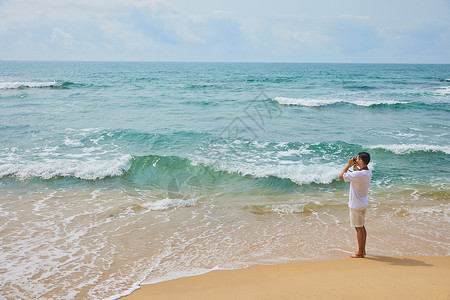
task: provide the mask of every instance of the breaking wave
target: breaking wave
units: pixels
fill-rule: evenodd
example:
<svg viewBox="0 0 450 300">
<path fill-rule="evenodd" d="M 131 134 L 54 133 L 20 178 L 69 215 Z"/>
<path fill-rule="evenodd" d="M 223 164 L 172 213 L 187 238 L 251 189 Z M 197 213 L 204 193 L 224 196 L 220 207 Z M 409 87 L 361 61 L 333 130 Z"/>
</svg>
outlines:
<svg viewBox="0 0 450 300">
<path fill-rule="evenodd" d="M 381 100 L 365 101 L 360 100 L 360 101 L 349 100 L 337 99 L 318 99 L 298 98 L 278 97 L 274 97 L 273 100 L 283 105 L 293 105 L 311 107 L 315 107 L 328 106 L 340 103 L 344 103 L 351 104 L 364 107 L 368 107 L 380 105 L 408 104 L 410 101 Z"/>
<path fill-rule="evenodd" d="M 391 144 L 389 145 L 378 145 L 368 146 L 368 148 L 373 149 L 381 149 L 396 153 L 397 154 L 408 154 L 416 152 L 442 152 L 446 154 L 450 154 L 450 147 L 448 146 L 429 145 L 423 144 Z"/>
<path fill-rule="evenodd" d="M 70 82 L 61 81 L 39 82 L 23 81 L 19 81 L 17 82 L 0 82 L 0 90 L 15 89 L 36 88 L 50 88 L 63 89 L 67 88 L 74 83 Z"/>
</svg>

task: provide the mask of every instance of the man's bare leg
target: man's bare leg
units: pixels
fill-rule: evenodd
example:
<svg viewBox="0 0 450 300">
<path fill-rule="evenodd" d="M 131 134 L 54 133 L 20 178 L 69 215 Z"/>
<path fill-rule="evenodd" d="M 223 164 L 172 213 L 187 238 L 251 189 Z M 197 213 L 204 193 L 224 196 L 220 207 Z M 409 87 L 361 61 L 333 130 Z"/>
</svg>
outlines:
<svg viewBox="0 0 450 300">
<path fill-rule="evenodd" d="M 364 258 L 365 254 L 366 254 L 365 249 L 366 239 L 367 233 L 365 228 L 364 226 L 362 227 L 355 227 L 357 234 L 358 247 L 359 247 L 358 251 L 354 254 L 349 256 L 352 258 Z"/>
<path fill-rule="evenodd" d="M 365 247 L 367 234 L 365 227 L 364 225 L 363 227 L 359 227 L 363 229 L 364 234 L 363 238 L 364 236 L 364 250 L 363 254 L 366 255 Z M 359 252 L 359 250 L 353 252 L 356 254 L 360 253 Z M 357 229 L 357 227 L 354 228 Z"/>
</svg>

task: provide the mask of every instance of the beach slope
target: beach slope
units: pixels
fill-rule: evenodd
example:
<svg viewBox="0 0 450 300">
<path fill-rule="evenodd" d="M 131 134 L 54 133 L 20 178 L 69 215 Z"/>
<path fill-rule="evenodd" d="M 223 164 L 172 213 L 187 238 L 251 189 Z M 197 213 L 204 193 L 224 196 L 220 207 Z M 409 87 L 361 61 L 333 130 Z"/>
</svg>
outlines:
<svg viewBox="0 0 450 300">
<path fill-rule="evenodd" d="M 179 299 L 182 295 L 183 299 L 450 299 L 450 257 L 402 257 L 368 256 L 364 259 L 344 259 L 328 261 L 295 263 L 264 266 L 254 266 L 246 269 L 236 270 L 215 271 L 202 275 L 182 278 L 150 285 L 142 285 L 140 289 L 125 297 L 126 300 L 139 299 Z"/>
</svg>

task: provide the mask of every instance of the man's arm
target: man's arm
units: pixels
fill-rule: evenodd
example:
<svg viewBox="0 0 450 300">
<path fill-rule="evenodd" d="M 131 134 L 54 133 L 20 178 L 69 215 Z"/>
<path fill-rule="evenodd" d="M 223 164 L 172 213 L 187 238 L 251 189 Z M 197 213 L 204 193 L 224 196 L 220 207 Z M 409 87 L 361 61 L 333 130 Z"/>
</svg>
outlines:
<svg viewBox="0 0 450 300">
<path fill-rule="evenodd" d="M 339 176 L 339 179 L 344 180 L 344 177 L 343 176 L 349 169 L 353 164 L 353 158 L 350 158 L 348 161 L 347 165 L 345 167 L 341 172 Z"/>
</svg>

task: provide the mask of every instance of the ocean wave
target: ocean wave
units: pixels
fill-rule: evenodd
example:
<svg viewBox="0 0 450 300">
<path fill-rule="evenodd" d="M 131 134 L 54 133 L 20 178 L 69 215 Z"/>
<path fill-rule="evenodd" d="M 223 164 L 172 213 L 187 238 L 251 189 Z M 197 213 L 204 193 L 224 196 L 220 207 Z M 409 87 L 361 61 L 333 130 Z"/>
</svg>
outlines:
<svg viewBox="0 0 450 300">
<path fill-rule="evenodd" d="M 367 148 L 372 149 L 381 149 L 396 153 L 397 154 L 408 154 L 416 152 L 442 152 L 446 154 L 450 154 L 450 147 L 448 146 L 429 145 L 423 144 L 391 144 L 389 145 L 379 145 L 367 146 Z"/>
<path fill-rule="evenodd" d="M 125 129 L 110 129 L 94 128 L 78 129 L 66 128 L 65 130 L 49 134 L 44 144 L 32 148 L 22 147 L 9 147 L 0 149 L 0 178 L 7 177 L 14 177 L 19 180 L 24 180 L 35 177 L 46 180 L 57 177 L 71 177 L 86 180 L 95 180 L 109 177 L 132 176 L 133 171 L 139 172 L 144 166 L 142 177 L 146 177 L 149 170 L 145 168 L 159 160 L 158 166 L 166 167 L 174 173 L 178 166 L 185 167 L 190 167 L 188 160 L 180 157 L 151 155 L 146 153 L 164 154 L 170 155 L 172 149 L 177 149 L 185 142 L 204 138 L 203 133 L 180 131 L 174 132 L 168 135 L 143 132 Z M 142 155 L 131 155 L 139 148 Z"/>
<path fill-rule="evenodd" d="M 356 90 L 371 90 L 378 89 L 378 87 L 365 85 L 345 85 L 344 87 L 345 89 Z"/>
<path fill-rule="evenodd" d="M 311 107 L 315 107 L 328 106 L 340 103 L 344 103 L 351 104 L 359 106 L 368 107 L 380 105 L 406 104 L 411 102 L 409 101 L 382 100 L 375 101 L 377 100 L 369 101 L 356 101 L 340 99 L 320 99 L 298 98 L 276 97 L 272 99 L 282 105 L 293 105 Z"/>
<path fill-rule="evenodd" d="M 0 178 L 8 176 L 13 176 L 20 180 L 24 180 L 35 177 L 41 178 L 45 180 L 57 177 L 72 177 L 87 180 L 95 180 L 115 176 L 119 176 L 123 174 L 131 167 L 132 155 L 123 155 L 123 156 L 109 160 L 103 159 L 90 159 L 83 161 L 72 159 L 48 159 L 40 161 L 34 161 L 23 163 L 7 163 L 0 166 Z"/>
<path fill-rule="evenodd" d="M 355 153 L 363 150 L 361 146 L 341 142 L 327 143 L 276 142 L 259 141 L 246 141 L 239 139 L 234 139 L 225 143 L 218 141 L 212 141 L 207 144 L 194 155 L 190 159 L 194 166 L 204 165 L 210 167 L 216 172 L 224 172 L 247 178 L 266 179 L 258 182 L 271 186 L 284 187 L 289 186 L 286 180 L 298 185 L 305 185 L 315 184 L 328 185 L 338 181 L 338 176 L 346 160 L 342 160 L 342 156 L 349 157 Z"/>
<path fill-rule="evenodd" d="M 41 82 L 39 82 L 19 81 L 21 82 L 0 82 L 0 90 L 13 89 L 35 88 L 67 88 L 68 86 L 74 84 L 70 82 L 59 81 Z"/>
<path fill-rule="evenodd" d="M 445 86 L 447 87 L 440 87 L 435 90 L 436 93 L 440 95 L 450 95 L 450 86 Z"/>
<path fill-rule="evenodd" d="M 249 205 L 245 206 L 245 209 L 255 214 L 277 213 L 282 214 L 290 214 L 301 213 L 305 212 L 305 209 L 306 203 L 301 203 L 297 204 L 295 203 L 289 204 L 291 203 L 287 203 L 285 204 L 277 204 L 255 205 Z"/>
<path fill-rule="evenodd" d="M 88 154 L 72 155 L 74 154 L 58 155 L 54 154 L 53 148 L 39 154 L 41 160 L 37 161 L 31 161 L 21 157 L 13 159 L 4 164 L 0 164 L 0 178 L 13 177 L 21 181 L 32 178 L 39 178 L 46 180 L 61 177 L 68 177 L 86 180 L 99 180 L 107 178 L 119 177 L 139 183 L 146 185 L 150 184 L 165 188 L 169 187 L 169 191 L 174 197 L 179 196 L 179 193 L 186 194 L 179 190 L 184 188 L 182 184 L 186 184 L 194 188 L 201 187 L 198 177 L 204 176 L 204 174 L 214 172 L 208 166 L 193 167 L 189 159 L 177 156 L 165 156 L 155 155 L 133 156 L 129 154 L 118 155 L 109 153 L 109 157 L 105 156 L 98 157 L 94 151 L 93 155 Z M 171 185 L 173 189 L 172 193 L 170 190 Z"/>
<path fill-rule="evenodd" d="M 95 156 L 87 155 L 76 156 L 70 155 L 52 155 L 56 150 L 52 148 L 40 154 L 40 161 L 25 161 L 21 159 L 15 159 L 5 164 L 0 165 L 0 178 L 12 176 L 21 181 L 34 177 L 46 180 L 58 177 L 71 177 L 86 180 L 95 180 L 107 178 L 118 177 L 133 181 L 137 184 L 158 186 L 162 188 L 173 188 L 172 196 L 177 197 L 201 188 L 202 184 L 209 182 L 227 174 L 242 178 L 248 176 L 259 178 L 270 178 L 287 179 L 299 185 L 305 185 L 313 183 L 320 184 L 328 184 L 337 179 L 341 166 L 334 163 L 329 163 L 310 165 L 295 161 L 295 157 L 310 153 L 309 149 L 286 150 L 278 149 L 279 156 L 273 155 L 273 161 L 263 157 L 259 159 L 251 160 L 244 158 L 240 160 L 224 157 L 218 157 L 214 159 L 198 156 L 194 156 L 187 158 L 172 155 L 168 156 L 155 155 L 133 156 L 126 154 L 120 156 L 116 154 L 111 157 L 103 156 L 99 158 Z M 66 141 L 71 147 L 80 145 L 71 141 Z M 254 149 L 259 149 L 256 145 Z M 292 156 L 294 160 L 290 160 Z"/>
<path fill-rule="evenodd" d="M 292 202 L 284 203 L 256 204 L 251 204 L 244 207 L 247 210 L 255 214 L 268 214 L 266 213 L 290 214 L 309 213 L 320 210 L 324 208 L 327 208 L 343 206 L 347 206 L 347 203 L 343 202 L 329 201 L 327 202 L 310 201 L 301 203 Z"/>
<path fill-rule="evenodd" d="M 143 205 L 143 206 L 152 211 L 162 210 L 166 210 L 171 208 L 180 207 L 188 207 L 195 206 L 196 202 L 196 199 L 192 198 L 186 199 L 179 199 L 177 198 L 173 199 L 169 198 L 166 198 L 144 204 Z"/>
<path fill-rule="evenodd" d="M 117 153 L 115 149 L 109 151 L 101 146 L 86 145 L 71 139 L 65 139 L 64 145 L 56 146 L 49 145 L 30 157 L 22 155 L 22 150 L 14 148 L 6 149 L 3 162 L 0 166 L 0 178 L 12 177 L 22 181 L 31 178 L 39 178 L 46 180 L 61 177 L 68 177 L 86 180 L 119 179 L 137 186 L 146 187 L 150 186 L 162 189 L 170 193 L 168 198 L 183 198 L 201 191 L 203 186 L 215 186 L 218 180 L 225 182 L 231 180 L 240 184 L 244 188 L 250 188 L 253 183 L 247 179 L 265 179 L 256 181 L 259 186 L 291 188 L 293 184 L 306 186 L 311 184 L 328 185 L 338 182 L 338 176 L 347 158 L 364 149 L 376 149 L 406 155 L 421 151 L 450 153 L 450 147 L 420 144 L 409 144 L 373 145 L 365 146 L 340 142 L 328 143 L 270 142 L 245 142 L 240 140 L 232 146 L 219 140 L 205 144 L 205 151 L 198 151 L 186 157 L 174 155 L 134 155 Z M 82 148 L 82 152 L 75 154 L 73 152 L 65 153 L 65 148 Z"/>
<path fill-rule="evenodd" d="M 385 160 L 392 161 L 392 152 L 400 154 L 409 162 L 414 162 L 419 154 L 428 160 L 432 160 L 436 151 L 440 155 L 450 154 L 450 148 L 444 145 L 438 146 L 422 145 L 418 144 L 406 145 L 372 144 L 374 145 L 352 144 L 338 141 L 325 143 L 277 142 L 244 142 L 240 143 L 229 143 L 229 149 L 225 145 L 215 144 L 210 147 L 205 147 L 205 151 L 199 153 L 191 159 L 193 166 L 203 165 L 208 166 L 214 170 L 215 174 L 222 172 L 245 178 L 248 184 L 242 181 L 244 187 L 252 188 L 253 184 L 262 188 L 287 190 L 292 189 L 307 189 L 322 186 L 326 188 L 338 188 L 340 184 L 338 176 L 348 158 L 359 152 L 368 150 L 372 155 L 373 160 L 369 166 L 373 171 L 377 161 L 380 165 L 375 171 L 377 178 L 385 178 L 389 173 L 381 162 Z M 399 176 L 394 178 L 406 177 L 411 178 L 416 175 L 405 168 Z M 248 180 L 254 179 L 254 184 Z M 394 166 L 398 163 L 394 160 Z"/>
<path fill-rule="evenodd" d="M 239 165 L 235 166 L 229 165 L 219 169 L 219 170 L 236 173 L 244 175 L 250 175 L 259 178 L 265 178 L 271 176 L 283 179 L 288 179 L 297 184 L 301 185 L 305 185 L 313 183 L 320 184 L 330 184 L 332 181 L 337 180 L 341 166 L 331 163 L 319 165 L 305 165 L 301 163 L 292 163 L 289 165 L 281 165 L 277 166 L 271 165 L 253 166 Z"/>
<path fill-rule="evenodd" d="M 247 78 L 246 82 L 252 82 L 271 83 L 283 83 L 296 81 L 304 77 L 301 75 L 296 75 L 294 76 L 282 76 L 268 77 L 252 76 L 249 78 Z"/>
</svg>

